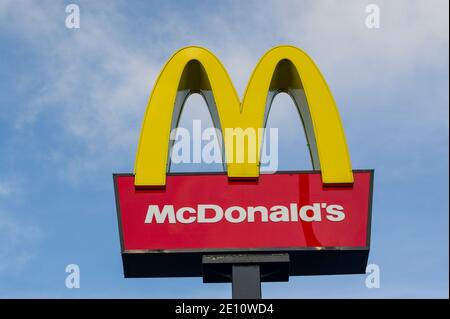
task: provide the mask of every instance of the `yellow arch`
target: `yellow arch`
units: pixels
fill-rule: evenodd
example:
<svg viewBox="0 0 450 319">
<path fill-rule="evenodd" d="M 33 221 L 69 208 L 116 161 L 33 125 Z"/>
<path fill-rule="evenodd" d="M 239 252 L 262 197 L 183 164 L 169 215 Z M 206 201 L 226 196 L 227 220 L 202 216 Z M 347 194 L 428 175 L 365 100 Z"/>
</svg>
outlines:
<svg viewBox="0 0 450 319">
<path fill-rule="evenodd" d="M 208 50 L 198 47 L 186 47 L 176 52 L 165 65 L 156 82 L 149 100 L 142 127 L 137 152 L 135 166 L 135 186 L 165 186 L 168 158 L 170 129 L 176 127 L 183 104 L 189 94 L 199 92 L 205 97 L 215 125 L 223 131 L 227 128 L 251 128 L 256 129 L 264 127 L 270 105 L 275 94 L 279 92 L 288 92 L 296 103 L 302 118 L 314 169 L 321 169 L 322 181 L 326 184 L 348 184 L 353 182 L 353 175 L 345 136 L 337 108 L 326 82 L 312 60 L 300 49 L 290 46 L 278 46 L 268 51 L 261 59 L 255 68 L 247 86 L 242 104 L 225 69 L 218 59 Z M 232 178 L 255 178 L 259 176 L 259 150 L 261 141 L 259 141 L 257 159 L 256 163 L 227 163 L 228 176 Z M 233 142 L 224 135 L 225 155 L 233 150 Z"/>
</svg>

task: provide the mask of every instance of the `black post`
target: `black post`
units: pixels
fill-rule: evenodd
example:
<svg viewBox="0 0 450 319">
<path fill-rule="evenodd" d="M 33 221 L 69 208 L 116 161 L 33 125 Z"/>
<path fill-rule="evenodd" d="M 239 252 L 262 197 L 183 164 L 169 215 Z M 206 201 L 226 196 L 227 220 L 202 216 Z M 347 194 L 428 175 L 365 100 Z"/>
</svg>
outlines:
<svg viewBox="0 0 450 319">
<path fill-rule="evenodd" d="M 260 265 L 242 265 L 238 264 L 232 266 L 232 299 L 261 299 L 261 288 Z"/>
</svg>

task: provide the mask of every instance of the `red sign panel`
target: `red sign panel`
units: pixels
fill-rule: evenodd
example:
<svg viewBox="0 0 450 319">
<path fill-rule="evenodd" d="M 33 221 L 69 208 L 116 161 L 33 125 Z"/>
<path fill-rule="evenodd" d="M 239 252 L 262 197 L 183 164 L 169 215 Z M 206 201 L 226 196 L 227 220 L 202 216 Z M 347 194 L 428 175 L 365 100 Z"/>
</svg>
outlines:
<svg viewBox="0 0 450 319">
<path fill-rule="evenodd" d="M 184 250 L 191 251 L 207 249 L 219 251 L 249 249 L 257 250 L 330 248 L 337 249 L 367 249 L 369 245 L 371 189 L 372 171 L 354 171 L 354 185 L 348 186 L 324 187 L 322 183 L 320 173 L 300 172 L 269 174 L 262 174 L 257 181 L 230 181 L 226 174 L 199 174 L 168 175 L 165 189 L 135 189 L 133 175 L 115 175 L 116 193 L 123 252 Z"/>
</svg>

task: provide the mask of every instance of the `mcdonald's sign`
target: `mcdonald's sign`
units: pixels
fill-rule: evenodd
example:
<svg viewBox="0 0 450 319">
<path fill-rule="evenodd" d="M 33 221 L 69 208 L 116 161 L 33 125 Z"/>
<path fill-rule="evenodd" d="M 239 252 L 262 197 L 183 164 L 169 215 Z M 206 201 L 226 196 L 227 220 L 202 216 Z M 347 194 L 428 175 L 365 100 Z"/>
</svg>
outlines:
<svg viewBox="0 0 450 319">
<path fill-rule="evenodd" d="M 289 257 L 288 275 L 341 274 L 364 273 L 369 255 L 373 170 L 353 170 L 343 128 L 337 107 L 325 80 L 311 58 L 300 49 L 290 46 L 278 46 L 268 51 L 259 61 L 252 74 L 241 102 L 223 65 L 210 51 L 199 47 L 187 47 L 176 52 L 164 66 L 155 84 L 144 116 L 133 173 L 113 174 L 124 271 L 125 277 L 204 276 L 202 259 L 205 255 L 224 254 L 283 254 Z M 168 173 L 171 130 L 176 127 L 186 98 L 193 93 L 199 93 L 205 98 L 215 126 L 222 131 L 229 128 L 256 129 L 264 127 L 273 97 L 279 92 L 287 92 L 293 99 L 301 116 L 311 156 L 313 171 L 295 171 L 260 174 L 259 160 L 262 140 L 237 145 L 231 136 L 223 135 L 223 147 L 227 173 Z M 242 148 L 255 152 L 257 161 L 250 161 L 248 157 L 236 162 L 232 156 Z"/>
</svg>

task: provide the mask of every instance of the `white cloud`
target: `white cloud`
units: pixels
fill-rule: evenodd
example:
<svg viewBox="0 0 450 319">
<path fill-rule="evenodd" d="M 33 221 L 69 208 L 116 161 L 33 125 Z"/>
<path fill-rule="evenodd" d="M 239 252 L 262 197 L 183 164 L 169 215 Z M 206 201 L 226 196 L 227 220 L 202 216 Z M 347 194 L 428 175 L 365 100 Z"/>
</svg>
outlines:
<svg viewBox="0 0 450 319">
<path fill-rule="evenodd" d="M 36 256 L 38 252 L 37 248 L 42 237 L 41 229 L 37 226 L 28 222 L 23 221 L 1 210 L 0 211 L 0 274 L 3 274 L 7 272 L 17 272 L 22 270 L 30 260 Z"/>
<path fill-rule="evenodd" d="M 12 193 L 12 189 L 10 185 L 4 182 L 1 182 L 0 180 L 0 196 L 8 196 Z"/>
<path fill-rule="evenodd" d="M 148 95 L 164 60 L 175 50 L 185 45 L 198 44 L 210 48 L 222 60 L 241 94 L 256 62 L 269 47 L 283 43 L 294 44 L 306 50 L 317 63 L 328 81 L 341 109 L 346 114 L 359 113 L 363 108 L 376 119 L 392 118 L 406 123 L 407 130 L 400 139 L 412 139 L 409 133 L 411 129 L 430 126 L 448 128 L 448 88 L 440 84 L 432 94 L 423 91 L 424 99 L 407 103 L 399 97 L 421 89 L 422 76 L 448 76 L 448 1 L 377 1 L 381 9 L 381 29 L 371 31 L 365 27 L 365 1 L 287 1 L 273 1 L 218 4 L 204 16 L 159 6 L 139 23 L 135 24 L 120 5 L 114 2 L 81 2 L 81 29 L 69 30 L 64 27 L 65 13 L 63 3 L 9 1 L 0 6 L 1 28 L 12 32 L 28 43 L 47 68 L 46 74 L 32 74 L 40 84 L 40 89 L 15 121 L 19 129 L 34 125 L 42 112 L 51 112 L 63 133 L 80 142 L 85 149 L 75 156 L 63 153 L 56 163 L 64 176 L 75 179 L 82 173 L 92 173 L 121 165 L 124 155 L 134 151 Z M 129 28 L 132 24 L 139 29 Z"/>
<path fill-rule="evenodd" d="M 405 120 L 420 122 L 426 121 L 426 125 L 437 125 L 448 128 L 448 89 L 446 83 L 437 83 L 438 92 L 426 92 L 426 81 L 435 81 L 438 74 L 442 77 L 441 81 L 448 81 L 448 5 L 448 1 L 436 0 L 427 1 L 345 1 L 315 1 L 313 5 L 305 6 L 304 2 L 296 1 L 285 2 L 282 6 L 276 5 L 271 9 L 276 11 L 280 25 L 279 32 L 296 44 L 305 48 L 315 59 L 329 83 L 335 95 L 341 100 L 343 96 L 359 96 L 362 103 L 354 104 L 351 108 L 373 108 L 368 111 L 381 117 L 410 117 Z M 381 29 L 367 29 L 364 23 L 366 15 L 365 6 L 369 3 L 376 3 L 380 6 Z M 416 99 L 423 95 L 425 100 L 406 102 L 404 94 L 417 94 Z M 351 106 L 342 104 L 343 109 Z"/>
<path fill-rule="evenodd" d="M 0 198 L 10 198 L 17 195 L 17 194 L 22 193 L 22 189 L 21 185 L 23 184 L 23 179 L 18 177 L 18 176 L 13 177 L 11 176 L 3 176 L 0 180 Z"/>
</svg>

